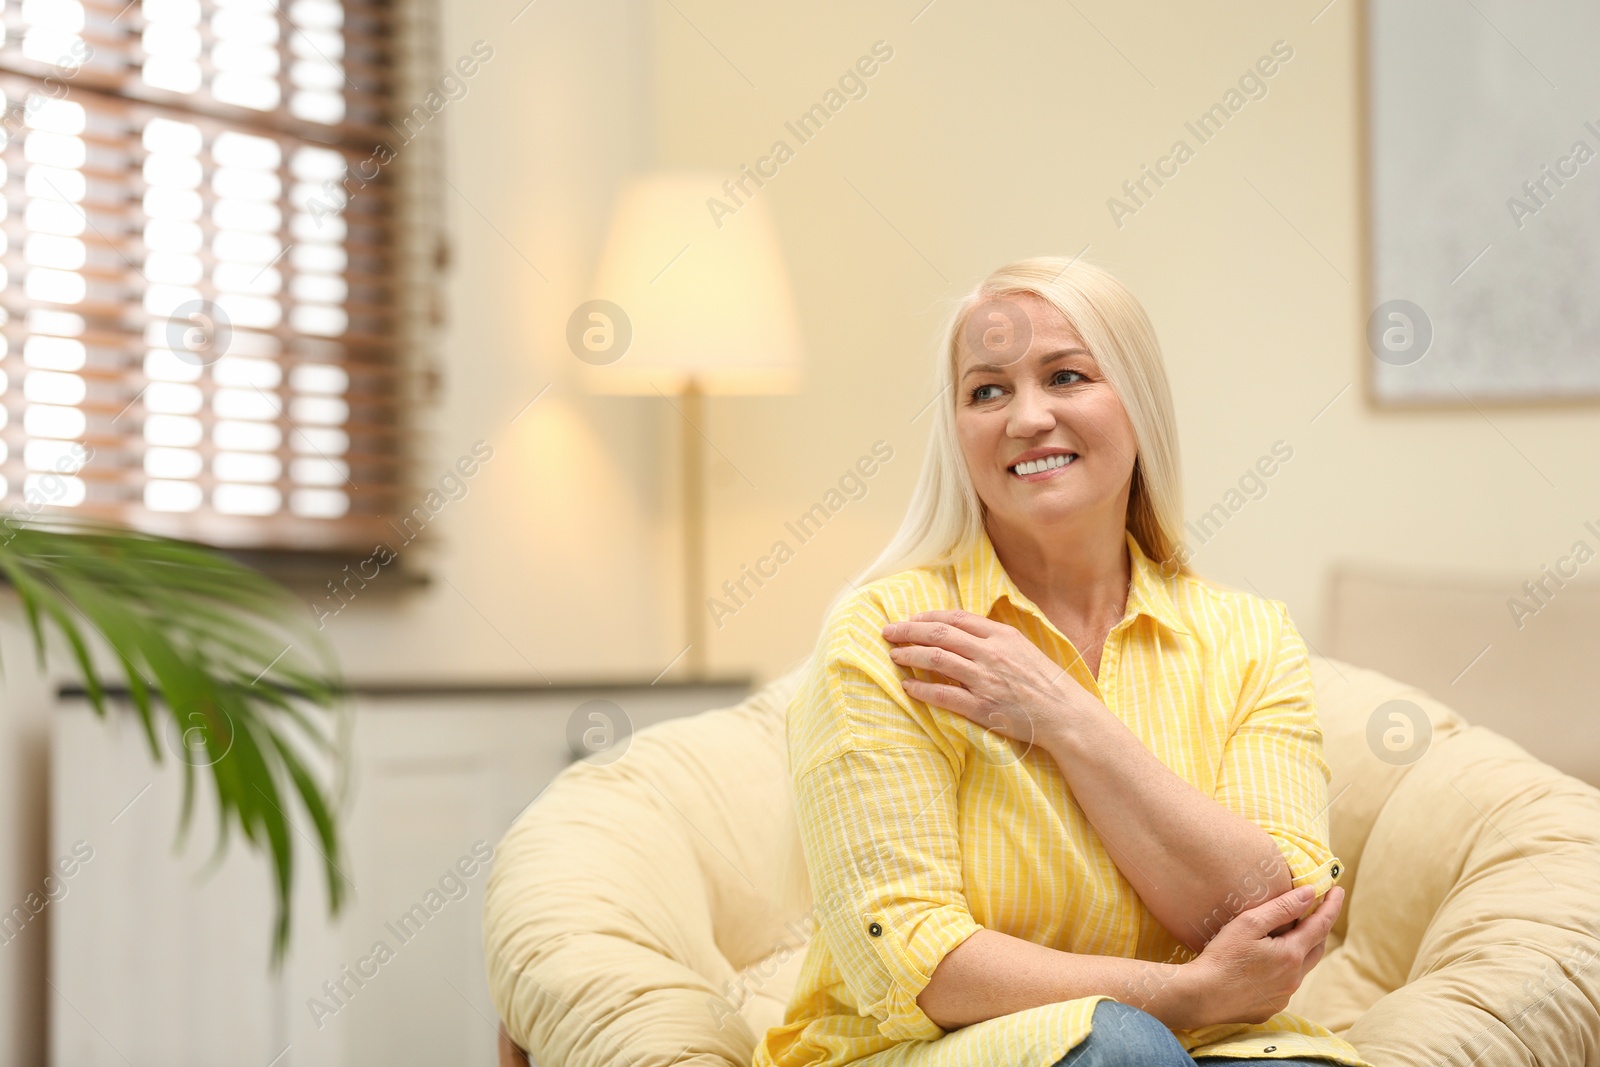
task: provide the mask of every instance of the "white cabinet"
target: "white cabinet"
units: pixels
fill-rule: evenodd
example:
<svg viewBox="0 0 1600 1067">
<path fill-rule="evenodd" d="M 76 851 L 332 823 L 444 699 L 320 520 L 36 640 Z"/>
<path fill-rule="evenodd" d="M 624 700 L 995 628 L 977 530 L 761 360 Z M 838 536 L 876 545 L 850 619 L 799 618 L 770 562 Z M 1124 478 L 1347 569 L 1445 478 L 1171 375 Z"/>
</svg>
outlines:
<svg viewBox="0 0 1600 1067">
<path fill-rule="evenodd" d="M 487 991 L 481 943 L 481 902 L 488 871 L 480 861 L 514 819 L 573 758 L 568 739 L 606 726 L 587 715 L 607 700 L 635 731 L 668 718 L 733 705 L 750 692 L 747 683 L 730 684 L 364 692 L 355 697 L 351 794 L 343 824 L 352 899 L 337 923 L 327 922 L 322 860 L 309 831 L 295 837 L 295 924 L 288 961 L 277 975 L 267 966 L 272 904 L 266 863 L 234 840 L 222 864 L 208 867 L 215 838 L 207 771 L 199 771 L 194 825 L 182 852 L 172 849 L 181 797 L 181 769 L 171 753 L 156 767 L 137 719 L 128 711 L 101 722 L 82 699 L 64 698 L 54 721 L 51 858 L 90 855 L 57 881 L 49 911 L 52 1062 L 63 1067 L 336 1067 L 493 1064 L 497 1024 Z"/>
</svg>

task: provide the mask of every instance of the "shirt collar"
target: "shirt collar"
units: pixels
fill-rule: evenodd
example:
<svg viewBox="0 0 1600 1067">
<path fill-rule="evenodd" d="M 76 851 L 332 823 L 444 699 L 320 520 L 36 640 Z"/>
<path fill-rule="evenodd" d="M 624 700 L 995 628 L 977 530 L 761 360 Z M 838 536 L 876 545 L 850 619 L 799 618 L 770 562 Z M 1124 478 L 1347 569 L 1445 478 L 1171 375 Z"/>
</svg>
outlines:
<svg viewBox="0 0 1600 1067">
<path fill-rule="evenodd" d="M 980 530 L 976 538 L 958 552 L 954 563 L 962 609 L 987 617 L 998 599 L 1005 596 L 1017 607 L 1047 621 L 1043 613 L 1015 584 L 1000 562 L 986 530 Z M 1179 634 L 1192 633 L 1182 620 L 1168 588 L 1168 584 L 1142 550 L 1131 531 L 1124 530 L 1129 553 L 1132 577 L 1124 618 L 1137 614 L 1147 615 Z"/>
</svg>

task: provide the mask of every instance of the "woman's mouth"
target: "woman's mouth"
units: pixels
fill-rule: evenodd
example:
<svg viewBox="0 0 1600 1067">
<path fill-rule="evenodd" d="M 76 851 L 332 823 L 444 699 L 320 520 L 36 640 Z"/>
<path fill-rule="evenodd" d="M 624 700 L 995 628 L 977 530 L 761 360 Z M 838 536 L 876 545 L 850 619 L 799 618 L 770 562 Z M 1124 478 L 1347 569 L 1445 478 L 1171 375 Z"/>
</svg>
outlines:
<svg viewBox="0 0 1600 1067">
<path fill-rule="evenodd" d="M 1027 461 L 1008 468 L 1014 475 L 1026 481 L 1041 481 L 1052 477 L 1070 465 L 1078 458 L 1076 453 L 1058 453 L 1035 460 Z"/>
</svg>

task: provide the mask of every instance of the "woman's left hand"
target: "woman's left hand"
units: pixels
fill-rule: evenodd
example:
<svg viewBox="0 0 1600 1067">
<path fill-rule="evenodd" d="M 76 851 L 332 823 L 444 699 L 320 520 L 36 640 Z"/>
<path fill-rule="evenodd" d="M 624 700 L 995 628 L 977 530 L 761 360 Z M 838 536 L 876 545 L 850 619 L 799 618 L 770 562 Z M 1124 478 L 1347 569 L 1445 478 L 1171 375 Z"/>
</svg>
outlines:
<svg viewBox="0 0 1600 1067">
<path fill-rule="evenodd" d="M 941 684 L 908 677 L 901 680 L 909 697 L 956 712 L 985 728 L 1022 742 L 1047 748 L 1092 696 L 1072 676 L 1014 627 L 964 610 L 937 610 L 918 613 L 904 621 L 887 623 L 882 635 L 895 646 L 889 656 L 900 666 L 926 668 L 958 684 Z"/>
</svg>

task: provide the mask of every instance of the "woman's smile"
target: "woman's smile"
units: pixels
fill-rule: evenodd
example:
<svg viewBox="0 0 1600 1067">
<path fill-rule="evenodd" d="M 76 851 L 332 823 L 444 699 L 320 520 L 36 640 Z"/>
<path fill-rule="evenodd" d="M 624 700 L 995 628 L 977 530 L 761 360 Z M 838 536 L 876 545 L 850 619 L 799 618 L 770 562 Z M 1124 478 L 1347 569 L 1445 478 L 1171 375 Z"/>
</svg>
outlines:
<svg viewBox="0 0 1600 1067">
<path fill-rule="evenodd" d="M 1027 461 L 1008 468 L 1013 475 L 1021 480 L 1030 482 L 1048 480 L 1060 474 L 1077 461 L 1078 457 L 1076 453 L 1058 453 L 1040 459 Z"/>
</svg>

